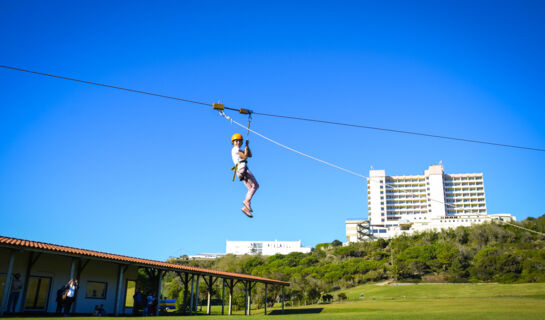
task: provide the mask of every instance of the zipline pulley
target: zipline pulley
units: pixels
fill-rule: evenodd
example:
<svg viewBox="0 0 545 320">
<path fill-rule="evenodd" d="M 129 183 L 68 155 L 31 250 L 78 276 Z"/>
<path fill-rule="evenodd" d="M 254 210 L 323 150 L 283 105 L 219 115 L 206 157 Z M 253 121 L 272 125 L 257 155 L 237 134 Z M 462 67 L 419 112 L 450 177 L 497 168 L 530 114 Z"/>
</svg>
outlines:
<svg viewBox="0 0 545 320">
<path fill-rule="evenodd" d="M 248 116 L 248 120 L 247 133 L 246 142 L 246 146 L 249 146 L 249 138 L 250 128 L 252 117 L 252 113 L 253 112 L 249 111 Z"/>
</svg>

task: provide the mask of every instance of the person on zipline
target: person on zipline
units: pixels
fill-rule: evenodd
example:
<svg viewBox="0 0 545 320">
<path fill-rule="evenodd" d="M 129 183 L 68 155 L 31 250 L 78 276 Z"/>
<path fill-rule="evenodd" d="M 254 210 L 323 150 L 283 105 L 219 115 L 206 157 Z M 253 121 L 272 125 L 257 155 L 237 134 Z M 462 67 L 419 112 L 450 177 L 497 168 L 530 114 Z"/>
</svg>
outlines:
<svg viewBox="0 0 545 320">
<path fill-rule="evenodd" d="M 252 173 L 248 168 L 247 163 L 248 158 L 252 157 L 251 151 L 248 145 L 248 140 L 246 141 L 246 145 L 243 152 L 241 148 L 243 144 L 243 138 L 241 134 L 237 133 L 232 136 L 231 140 L 233 145 L 232 152 L 232 158 L 235 165 L 234 168 L 236 176 L 244 183 L 248 190 L 245 200 L 242 202 L 244 206 L 241 210 L 246 215 L 251 218 L 253 217 L 252 213 L 253 211 L 251 207 L 251 199 L 259 187 L 259 185 L 256 179 Z"/>
</svg>

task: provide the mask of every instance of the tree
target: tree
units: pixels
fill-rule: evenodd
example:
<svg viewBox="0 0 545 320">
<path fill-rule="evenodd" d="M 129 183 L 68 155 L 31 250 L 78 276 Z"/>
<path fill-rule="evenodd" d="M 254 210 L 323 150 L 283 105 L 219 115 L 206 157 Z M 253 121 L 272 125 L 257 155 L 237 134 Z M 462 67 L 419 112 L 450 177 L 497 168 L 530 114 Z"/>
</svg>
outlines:
<svg viewBox="0 0 545 320">
<path fill-rule="evenodd" d="M 337 247 L 342 246 L 342 242 L 338 240 L 335 240 L 331 242 L 331 244 L 333 247 Z"/>
<path fill-rule="evenodd" d="M 322 301 L 325 303 L 330 303 L 332 301 L 333 297 L 331 294 L 327 293 L 322 296 Z"/>
<path fill-rule="evenodd" d="M 343 292 L 341 292 L 337 294 L 337 296 L 340 302 L 342 303 L 343 300 L 347 300 L 347 297 L 345 293 Z"/>
</svg>

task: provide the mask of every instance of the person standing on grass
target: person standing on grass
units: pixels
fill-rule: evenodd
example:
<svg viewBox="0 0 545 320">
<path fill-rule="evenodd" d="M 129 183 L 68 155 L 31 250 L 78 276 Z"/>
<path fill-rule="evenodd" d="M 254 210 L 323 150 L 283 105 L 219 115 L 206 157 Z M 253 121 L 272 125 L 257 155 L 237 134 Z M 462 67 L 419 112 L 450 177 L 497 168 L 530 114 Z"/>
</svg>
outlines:
<svg viewBox="0 0 545 320">
<path fill-rule="evenodd" d="M 247 139 L 243 152 L 241 149 L 243 142 L 243 138 L 241 134 L 237 133 L 232 136 L 231 140 L 233 145 L 232 152 L 232 158 L 235 165 L 236 176 L 243 182 L 248 189 L 245 200 L 242 201 L 244 207 L 241 209 L 244 214 L 253 219 L 253 210 L 251 206 L 251 201 L 255 193 L 258 189 L 259 185 L 255 177 L 249 169 L 247 165 L 247 159 L 252 157 L 252 153 L 249 147 L 249 143 Z"/>
</svg>

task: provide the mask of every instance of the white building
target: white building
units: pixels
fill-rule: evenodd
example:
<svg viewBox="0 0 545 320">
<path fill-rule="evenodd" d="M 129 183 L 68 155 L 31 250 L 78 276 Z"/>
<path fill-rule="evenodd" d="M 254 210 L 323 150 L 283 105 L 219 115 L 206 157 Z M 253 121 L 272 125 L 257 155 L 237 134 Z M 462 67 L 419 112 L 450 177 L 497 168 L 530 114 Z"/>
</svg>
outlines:
<svg viewBox="0 0 545 320">
<path fill-rule="evenodd" d="M 311 247 L 303 247 L 300 241 L 232 241 L 226 240 L 226 254 L 233 254 L 237 255 L 252 254 L 271 255 L 280 254 L 287 254 L 295 252 L 307 253 L 311 251 Z"/>
<path fill-rule="evenodd" d="M 483 173 L 455 174 L 445 174 L 442 164 L 430 166 L 423 175 L 395 176 L 387 176 L 384 170 L 371 170 L 367 180 L 368 194 L 368 206 L 369 220 L 346 220 L 346 233 L 348 242 L 353 242 L 367 235 L 383 238 L 389 238 L 404 233 L 409 233 L 434 229 L 453 228 L 496 219 L 515 220 L 510 214 L 494 215 L 487 215 L 483 177 Z M 366 227 L 364 222 L 369 223 Z"/>
</svg>

